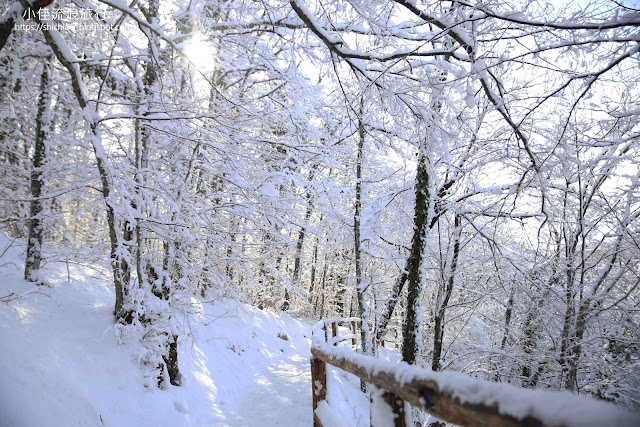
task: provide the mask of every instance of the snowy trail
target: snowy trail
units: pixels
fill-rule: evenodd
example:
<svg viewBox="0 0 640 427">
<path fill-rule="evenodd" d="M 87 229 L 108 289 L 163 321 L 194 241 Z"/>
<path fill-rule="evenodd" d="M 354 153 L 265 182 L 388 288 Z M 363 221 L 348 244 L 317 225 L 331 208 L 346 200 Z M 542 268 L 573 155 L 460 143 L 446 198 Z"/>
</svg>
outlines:
<svg viewBox="0 0 640 427">
<path fill-rule="evenodd" d="M 269 367 L 264 371 L 256 376 L 252 388 L 238 405 L 227 413 L 227 426 L 299 426 L 312 424 L 311 393 L 309 357 L 294 354 L 273 367 Z"/>
<path fill-rule="evenodd" d="M 159 389 L 145 386 L 145 366 L 140 363 L 141 345 L 136 339 L 121 336 L 115 328 L 112 310 L 114 298 L 107 274 L 96 276 L 94 270 L 72 265 L 69 273 L 64 264 L 49 264 L 45 272 L 48 286 L 38 287 L 21 279 L 20 258 L 24 256 L 19 248 L 12 248 L 0 264 L 0 298 L 15 295 L 15 299 L 0 304 L 0 340 L 3 344 L 0 356 L 0 427 L 41 426 L 156 426 L 160 427 L 189 426 L 307 426 L 312 424 L 311 393 L 309 360 L 311 331 L 308 324 L 283 313 L 266 312 L 231 299 L 222 298 L 204 303 L 192 297 L 189 328 L 179 346 L 180 362 L 184 385 Z M 0 251 L 8 246 L 0 233 Z"/>
</svg>

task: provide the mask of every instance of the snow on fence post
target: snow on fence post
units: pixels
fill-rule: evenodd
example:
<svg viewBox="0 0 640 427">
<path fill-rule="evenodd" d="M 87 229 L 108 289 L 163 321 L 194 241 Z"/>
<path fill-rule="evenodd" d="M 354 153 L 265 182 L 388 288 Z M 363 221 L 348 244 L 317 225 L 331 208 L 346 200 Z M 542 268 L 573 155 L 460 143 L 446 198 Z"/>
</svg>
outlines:
<svg viewBox="0 0 640 427">
<path fill-rule="evenodd" d="M 311 368 L 312 398 L 312 405 L 314 417 L 314 427 L 323 427 L 316 414 L 316 410 L 320 402 L 326 399 L 326 387 L 327 383 L 326 374 L 326 363 L 316 357 L 312 357 L 310 361 Z"/>
<path fill-rule="evenodd" d="M 370 391 L 370 427 L 386 427 L 390 426 L 397 427 L 407 427 L 404 408 L 404 401 L 395 394 L 373 384 L 369 384 L 368 388 Z"/>
<path fill-rule="evenodd" d="M 390 406 L 395 417 L 394 420 L 394 427 L 406 427 L 406 420 L 404 406 L 405 408 L 404 401 L 395 394 L 389 391 L 385 391 L 382 396 L 383 400 Z"/>
</svg>

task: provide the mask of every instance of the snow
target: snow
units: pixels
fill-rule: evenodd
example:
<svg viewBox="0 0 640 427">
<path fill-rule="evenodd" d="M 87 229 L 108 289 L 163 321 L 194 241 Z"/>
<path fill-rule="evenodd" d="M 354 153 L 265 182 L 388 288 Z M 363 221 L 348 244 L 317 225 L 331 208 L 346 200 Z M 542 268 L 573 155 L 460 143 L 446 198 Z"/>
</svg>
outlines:
<svg viewBox="0 0 640 427">
<path fill-rule="evenodd" d="M 371 407 L 371 422 L 372 426 L 390 426 L 394 425 L 394 420 L 395 416 L 391 407 L 383 400 L 383 396 L 384 390 L 378 388 L 374 388 L 372 392 L 372 400 L 375 400 L 375 404 Z"/>
<path fill-rule="evenodd" d="M 47 263 L 41 271 L 45 286 L 37 286 L 21 279 L 23 254 L 20 246 L 0 235 L 0 253 L 4 253 L 0 267 L 0 340 L 3 344 L 0 360 L 2 383 L 0 390 L 0 426 L 47 425 L 142 425 L 165 426 L 213 425 L 228 426 L 287 426 L 310 425 L 312 421 L 309 363 L 311 330 L 307 325 L 283 313 L 267 312 L 224 298 L 206 302 L 194 297 L 190 300 L 192 315 L 187 319 L 190 335 L 181 337 L 179 348 L 182 385 L 161 390 L 146 387 L 136 355 L 140 353 L 140 344 L 131 342 L 120 343 L 112 314 L 114 298 L 107 266 L 84 266 Z M 348 347 L 326 345 L 322 327 L 338 319 L 328 319 L 314 326 L 313 346 L 335 356 L 347 358 L 365 366 L 371 372 L 391 372 L 402 383 L 417 380 L 434 380 L 440 389 L 464 402 L 497 406 L 500 412 L 520 418 L 533 414 L 549 425 L 606 425 L 639 426 L 637 417 L 609 404 L 569 393 L 519 389 L 512 386 L 481 381 L 454 372 L 436 373 L 398 362 L 395 354 L 383 352 L 384 360 L 356 354 Z M 389 408 L 375 407 L 370 419 L 368 397 L 359 391 L 359 378 L 328 365 L 327 398 L 315 412 L 326 425 L 365 426 L 373 420 L 384 426 L 390 422 Z"/>
<path fill-rule="evenodd" d="M 335 418 L 342 420 L 339 424 L 329 423 L 323 424 L 329 426 L 341 426 L 346 427 L 350 426 L 365 427 L 369 426 L 370 420 L 370 406 L 369 397 L 360 391 L 360 380 L 354 375 L 339 369 L 334 368 L 327 364 L 327 390 L 326 407 L 322 410 L 320 403 L 316 413 L 321 412 L 323 419 L 328 415 L 323 413 L 330 411 Z"/>
<path fill-rule="evenodd" d="M 193 315 L 189 322 L 190 336 L 181 338 L 179 345 L 179 363 L 184 385 L 163 390 L 144 387 L 141 368 L 136 359 L 141 345 L 129 342 L 119 345 L 112 314 L 114 299 L 106 266 L 83 267 L 69 264 L 71 281 L 67 281 L 66 265 L 50 263 L 43 267 L 42 274 L 47 285 L 38 287 L 21 279 L 23 251 L 14 244 L 5 252 L 0 265 L 0 339 L 3 344 L 0 359 L 2 382 L 0 389 L 0 426 L 139 425 L 170 426 L 208 425 L 261 426 L 310 425 L 312 418 L 309 364 L 310 327 L 285 314 L 262 311 L 229 299 L 222 299 L 209 303 L 192 298 Z M 0 234 L 0 254 L 9 246 L 9 241 Z"/>
<path fill-rule="evenodd" d="M 337 426 L 344 425 L 342 418 L 336 415 L 334 411 L 330 408 L 326 400 L 319 402 L 318 407 L 315 412 L 317 416 L 320 420 L 322 425 L 333 426 Z"/>
<path fill-rule="evenodd" d="M 279 192 L 271 182 L 264 182 L 259 188 L 260 193 L 266 197 L 277 198 L 279 197 Z"/>
<path fill-rule="evenodd" d="M 8 9 L 4 15 L 0 17 L 0 24 L 4 24 L 8 22 L 13 19 L 22 17 L 22 13 L 24 10 L 22 6 L 19 2 L 14 2 Z"/>
<path fill-rule="evenodd" d="M 334 36 L 326 31 L 324 30 L 324 26 L 319 23 L 312 12 L 308 10 L 305 5 L 298 1 L 292 1 L 292 6 L 295 2 L 295 5 L 309 22 L 316 31 L 328 42 L 334 45 L 339 45 L 343 41 L 338 37 Z"/>
<path fill-rule="evenodd" d="M 83 109 L 85 108 L 88 102 L 88 97 L 84 91 L 84 88 L 81 83 L 82 81 L 80 69 L 78 63 L 78 59 L 69 46 L 60 32 L 55 27 L 55 23 L 51 20 L 44 19 L 40 22 L 48 28 L 47 32 L 53 43 L 57 52 L 64 60 L 64 61 L 68 63 L 72 69 L 68 70 L 69 72 L 73 72 L 79 83 L 76 95 L 81 97 L 78 101 Z"/>
<path fill-rule="evenodd" d="M 294 354 L 274 366 L 270 366 L 263 372 L 257 376 L 257 380 L 250 391 L 235 408 L 230 411 L 227 418 L 228 425 L 257 426 L 269 425 L 276 426 L 309 425 L 311 421 L 311 395 L 309 358 Z"/>
</svg>

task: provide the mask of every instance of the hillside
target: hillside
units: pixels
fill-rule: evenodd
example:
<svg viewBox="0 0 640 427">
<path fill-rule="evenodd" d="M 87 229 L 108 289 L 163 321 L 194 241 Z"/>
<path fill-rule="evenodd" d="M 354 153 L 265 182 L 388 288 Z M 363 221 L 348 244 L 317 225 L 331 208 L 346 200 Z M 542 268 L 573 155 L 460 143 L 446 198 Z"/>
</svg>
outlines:
<svg viewBox="0 0 640 427">
<path fill-rule="evenodd" d="M 154 387 L 145 387 L 142 372 L 136 360 L 140 348 L 132 343 L 119 343 L 112 313 L 113 299 L 106 272 L 99 269 L 69 265 L 69 282 L 65 265 L 48 265 L 44 270 L 46 286 L 36 286 L 19 278 L 20 251 L 14 247 L 12 256 L 5 254 L 0 275 L 0 339 L 3 349 L 0 355 L 2 382 L 0 389 L 0 426 L 73 425 L 98 425 L 113 426 L 134 425 L 165 426 L 196 425 L 309 425 L 311 421 L 311 401 L 309 372 L 309 326 L 284 314 L 267 313 L 229 299 L 205 302 L 192 297 L 193 313 L 187 326 L 191 333 L 179 342 L 179 361 L 183 386 L 159 390 Z"/>
</svg>

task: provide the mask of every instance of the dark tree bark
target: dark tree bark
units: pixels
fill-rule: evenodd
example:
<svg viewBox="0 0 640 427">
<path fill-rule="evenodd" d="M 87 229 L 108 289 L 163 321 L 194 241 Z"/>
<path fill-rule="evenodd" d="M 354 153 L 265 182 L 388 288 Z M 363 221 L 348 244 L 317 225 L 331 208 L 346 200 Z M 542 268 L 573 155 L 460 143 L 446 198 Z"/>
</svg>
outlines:
<svg viewBox="0 0 640 427">
<path fill-rule="evenodd" d="M 503 351 L 508 341 L 509 335 L 509 328 L 511 321 L 513 310 L 514 299 L 515 293 L 515 286 L 511 289 L 505 313 L 505 322 L 504 333 L 503 338 L 501 344 L 501 348 Z"/>
<path fill-rule="evenodd" d="M 180 381 L 181 375 L 178 368 L 178 361 L 177 338 L 178 338 L 175 334 L 169 342 L 168 347 L 168 354 L 162 357 L 166 365 L 170 383 L 175 386 L 180 386 Z"/>
<path fill-rule="evenodd" d="M 460 250 L 461 228 L 461 216 L 456 213 L 454 221 L 455 232 L 453 251 L 450 269 L 447 282 L 441 299 L 438 303 L 438 307 L 436 307 L 434 331 L 434 343 L 432 361 L 432 370 L 437 371 L 441 370 L 441 357 L 444 338 L 444 329 L 446 309 L 450 298 L 453 292 L 455 280 L 455 275 L 457 268 Z"/>
<path fill-rule="evenodd" d="M 36 282 L 40 281 L 38 272 L 41 264 L 41 252 L 43 240 L 43 234 L 41 216 L 43 209 L 41 197 L 44 188 L 43 167 L 46 161 L 46 146 L 50 128 L 50 111 L 51 97 L 50 84 L 53 68 L 50 57 L 44 64 L 40 84 L 40 92 L 36 122 L 36 132 L 30 181 L 31 193 L 29 227 L 24 276 L 25 280 Z"/>
<path fill-rule="evenodd" d="M 307 207 L 305 213 L 304 220 L 304 224 L 299 231 L 296 245 L 296 249 L 294 263 L 294 270 L 292 279 L 292 283 L 295 287 L 299 285 L 302 267 L 302 256 L 304 241 L 306 233 L 306 229 L 305 227 L 308 223 L 311 216 L 313 212 L 313 203 L 311 198 L 311 194 L 307 194 Z"/>
<path fill-rule="evenodd" d="M 418 322 L 420 305 L 422 268 L 426 234 L 428 230 L 429 216 L 429 206 L 431 197 L 430 190 L 430 177 L 427 168 L 427 160 L 424 153 L 420 153 L 416 175 L 415 191 L 414 231 L 412 239 L 411 250 L 408 261 L 408 272 L 407 277 L 408 285 L 406 315 L 403 327 L 403 340 L 402 357 L 404 361 L 410 364 L 415 364 L 418 350 L 417 334 L 419 333 L 419 326 Z"/>
<path fill-rule="evenodd" d="M 390 321 L 403 289 L 408 277 L 408 264 L 404 272 L 399 275 L 392 288 L 391 294 L 387 299 L 382 313 L 377 321 L 376 334 L 375 339 L 377 344 L 381 341 L 387 331 L 387 327 Z"/>
<path fill-rule="evenodd" d="M 310 280 L 309 291 L 309 295 L 308 300 L 310 304 L 313 304 L 313 294 L 315 286 L 316 275 L 318 255 L 319 237 L 317 237 L 314 246 L 313 255 L 313 259 L 311 267 Z"/>
<path fill-rule="evenodd" d="M 360 98 L 360 115 L 358 123 L 358 136 L 359 134 L 356 168 L 355 202 L 354 219 L 354 240 L 356 292 L 357 298 L 358 316 L 361 320 L 361 326 L 360 330 L 361 340 L 361 350 L 363 354 L 372 354 L 372 343 L 370 338 L 369 319 L 369 312 L 366 297 L 366 291 L 367 287 L 364 282 L 362 269 L 361 236 L 362 191 L 362 170 L 364 158 L 365 130 L 363 119 L 364 107 L 364 97 Z M 360 388 L 362 392 L 367 392 L 367 385 L 362 379 L 360 382 Z"/>
<path fill-rule="evenodd" d="M 325 311 L 326 282 L 328 271 L 328 265 L 326 257 L 327 256 L 325 253 L 325 258 L 323 261 L 323 267 L 322 278 L 321 280 L 319 294 L 316 299 L 316 303 L 315 310 L 317 314 L 318 314 L 320 318 L 324 317 Z"/>
<path fill-rule="evenodd" d="M 355 207 L 354 216 L 354 242 L 356 291 L 358 306 L 358 315 L 362 322 L 360 330 L 362 350 L 364 354 L 372 354 L 368 322 L 368 310 L 365 292 L 366 292 L 366 286 L 363 279 L 361 252 L 361 222 L 362 200 L 362 169 L 364 157 L 365 130 L 362 118 L 364 106 L 364 98 L 361 98 L 358 131 L 359 138 L 356 165 Z M 360 382 L 362 391 L 366 389 L 364 382 Z"/>
<path fill-rule="evenodd" d="M 7 16 L 0 18 L 0 52 L 6 44 L 11 34 L 17 18 L 23 14 L 27 10 L 21 2 L 22 8 L 17 11 L 12 15 Z M 29 8 L 31 12 L 37 15 L 38 11 L 42 8 L 49 6 L 54 0 L 35 0 L 30 3 Z"/>
<path fill-rule="evenodd" d="M 553 287 L 559 283 L 560 279 L 558 272 L 560 260 L 561 242 L 560 236 L 555 234 L 556 248 L 555 255 L 551 269 L 551 274 L 549 279 L 541 293 L 535 295 L 531 301 L 530 308 L 524 322 L 524 328 L 521 340 L 521 345 L 523 352 L 527 355 L 522 367 L 523 386 L 534 387 L 537 385 L 537 378 L 545 365 L 540 364 L 536 372 L 532 371 L 532 359 L 537 350 L 538 341 L 542 328 L 540 316 L 541 310 Z"/>
<path fill-rule="evenodd" d="M 122 253 L 128 250 L 124 247 L 118 234 L 115 204 L 113 200 L 112 178 L 107 155 L 102 143 L 97 122 L 88 119 L 90 141 L 92 145 L 100 178 L 102 196 L 105 203 L 110 242 L 110 252 L 115 292 L 115 306 L 114 313 L 117 318 L 121 318 L 124 298 L 124 289 L 123 264 L 127 264 L 126 259 L 127 255 Z M 47 28 L 43 27 L 42 32 L 47 44 L 53 51 L 57 59 L 69 73 L 71 80 L 71 88 L 81 110 L 87 108 L 89 102 L 84 90 L 79 68 L 75 62 L 77 58 L 69 56 L 65 50 L 66 46 L 59 46 L 60 40 L 54 37 Z M 29 8 L 29 3 L 25 0 L 19 0 L 24 9 Z M 40 21 L 36 18 L 36 22 L 40 24 Z"/>
</svg>

